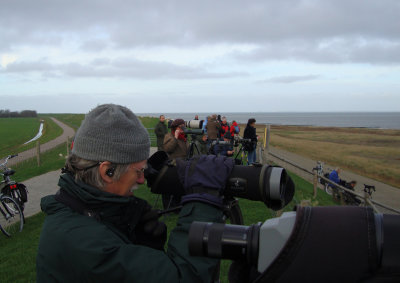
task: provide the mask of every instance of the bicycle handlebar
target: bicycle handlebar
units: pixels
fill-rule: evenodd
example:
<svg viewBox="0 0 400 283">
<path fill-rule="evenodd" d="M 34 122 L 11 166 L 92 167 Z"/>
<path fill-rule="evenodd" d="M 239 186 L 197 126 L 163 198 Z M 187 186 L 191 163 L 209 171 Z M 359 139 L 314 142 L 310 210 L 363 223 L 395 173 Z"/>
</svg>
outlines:
<svg viewBox="0 0 400 283">
<path fill-rule="evenodd" d="M 8 155 L 3 163 L 0 164 L 0 167 L 5 167 L 6 163 L 7 165 L 8 160 L 18 156 L 18 154 L 14 154 L 16 155 Z"/>
<path fill-rule="evenodd" d="M 364 188 L 367 189 L 373 189 L 375 192 L 375 186 L 371 185 L 368 185 L 364 184 Z"/>
</svg>

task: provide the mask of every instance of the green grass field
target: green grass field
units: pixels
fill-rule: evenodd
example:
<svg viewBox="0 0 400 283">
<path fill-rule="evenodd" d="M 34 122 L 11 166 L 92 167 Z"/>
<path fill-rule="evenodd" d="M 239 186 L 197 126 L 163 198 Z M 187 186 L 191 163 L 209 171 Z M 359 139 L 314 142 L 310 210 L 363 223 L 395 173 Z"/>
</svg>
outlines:
<svg viewBox="0 0 400 283">
<path fill-rule="evenodd" d="M 27 150 L 36 146 L 36 140 L 26 145 L 22 144 L 35 137 L 39 129 L 40 122 L 41 118 L 45 121 L 42 136 L 37 140 L 42 144 L 47 142 L 61 135 L 63 131 L 55 122 L 48 117 L 40 116 L 36 118 L 0 118 L 0 135 L 2 138 L 0 141 L 0 158 Z"/>
<path fill-rule="evenodd" d="M 66 124 L 76 130 L 80 127 L 81 123 L 83 120 L 85 116 L 85 114 L 41 114 L 42 116 L 47 117 L 53 117 L 62 122 Z"/>
<path fill-rule="evenodd" d="M 0 134 L 1 138 L 0 143 L 0 157 L 6 156 L 14 153 L 18 147 L 32 138 L 37 134 L 39 127 L 40 123 L 40 119 L 36 118 L 0 118 Z"/>
</svg>

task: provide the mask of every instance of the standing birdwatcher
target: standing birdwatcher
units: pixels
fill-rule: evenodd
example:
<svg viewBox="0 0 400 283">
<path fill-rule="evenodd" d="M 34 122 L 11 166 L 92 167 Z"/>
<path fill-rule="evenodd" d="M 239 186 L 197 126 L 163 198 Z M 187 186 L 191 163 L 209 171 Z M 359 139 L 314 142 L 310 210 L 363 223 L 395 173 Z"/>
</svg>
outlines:
<svg viewBox="0 0 400 283">
<path fill-rule="evenodd" d="M 165 116 L 160 114 L 159 121 L 155 127 L 154 130 L 154 132 L 157 138 L 157 146 L 158 150 L 163 150 L 164 137 L 168 132 L 167 126 L 165 122 Z"/>
<path fill-rule="evenodd" d="M 223 190 L 234 165 L 233 159 L 206 155 L 199 156 L 197 160 L 177 160 L 176 166 L 181 182 L 185 184 L 185 192 L 181 202 L 182 208 L 175 227 L 169 234 L 168 243 L 166 225 L 159 220 L 159 211 L 152 208 L 145 200 L 135 196 L 135 192 L 145 181 L 144 175 L 150 150 L 150 139 L 147 131 L 135 114 L 126 107 L 112 104 L 105 104 L 97 107 L 87 114 L 76 134 L 74 147 L 67 160 L 58 184 L 61 189 L 54 195 L 49 195 L 41 199 L 41 208 L 46 216 L 42 227 L 36 259 L 36 282 L 45 282 L 211 282 L 218 267 L 219 259 L 190 256 L 188 246 L 188 236 L 190 224 L 194 221 L 202 221 L 223 223 Z M 190 173 L 185 168 L 193 168 Z"/>
</svg>

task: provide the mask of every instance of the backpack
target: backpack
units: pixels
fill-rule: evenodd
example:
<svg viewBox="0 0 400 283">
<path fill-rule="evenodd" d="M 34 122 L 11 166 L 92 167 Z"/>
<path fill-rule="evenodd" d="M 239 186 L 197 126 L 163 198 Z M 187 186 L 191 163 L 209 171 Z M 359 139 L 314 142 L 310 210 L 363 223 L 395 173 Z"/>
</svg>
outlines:
<svg viewBox="0 0 400 283">
<path fill-rule="evenodd" d="M 235 126 L 234 127 L 234 132 L 235 134 L 239 134 L 240 130 L 239 126 L 237 125 Z"/>
</svg>

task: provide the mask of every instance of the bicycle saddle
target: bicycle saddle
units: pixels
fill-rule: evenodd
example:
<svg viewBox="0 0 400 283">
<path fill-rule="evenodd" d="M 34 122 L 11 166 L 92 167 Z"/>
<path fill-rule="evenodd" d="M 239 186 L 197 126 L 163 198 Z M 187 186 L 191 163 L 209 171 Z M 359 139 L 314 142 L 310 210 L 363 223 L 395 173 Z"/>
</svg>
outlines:
<svg viewBox="0 0 400 283">
<path fill-rule="evenodd" d="M 14 174 L 16 172 L 13 170 L 7 170 L 3 172 L 3 175 L 6 176 L 10 176 Z"/>
</svg>

